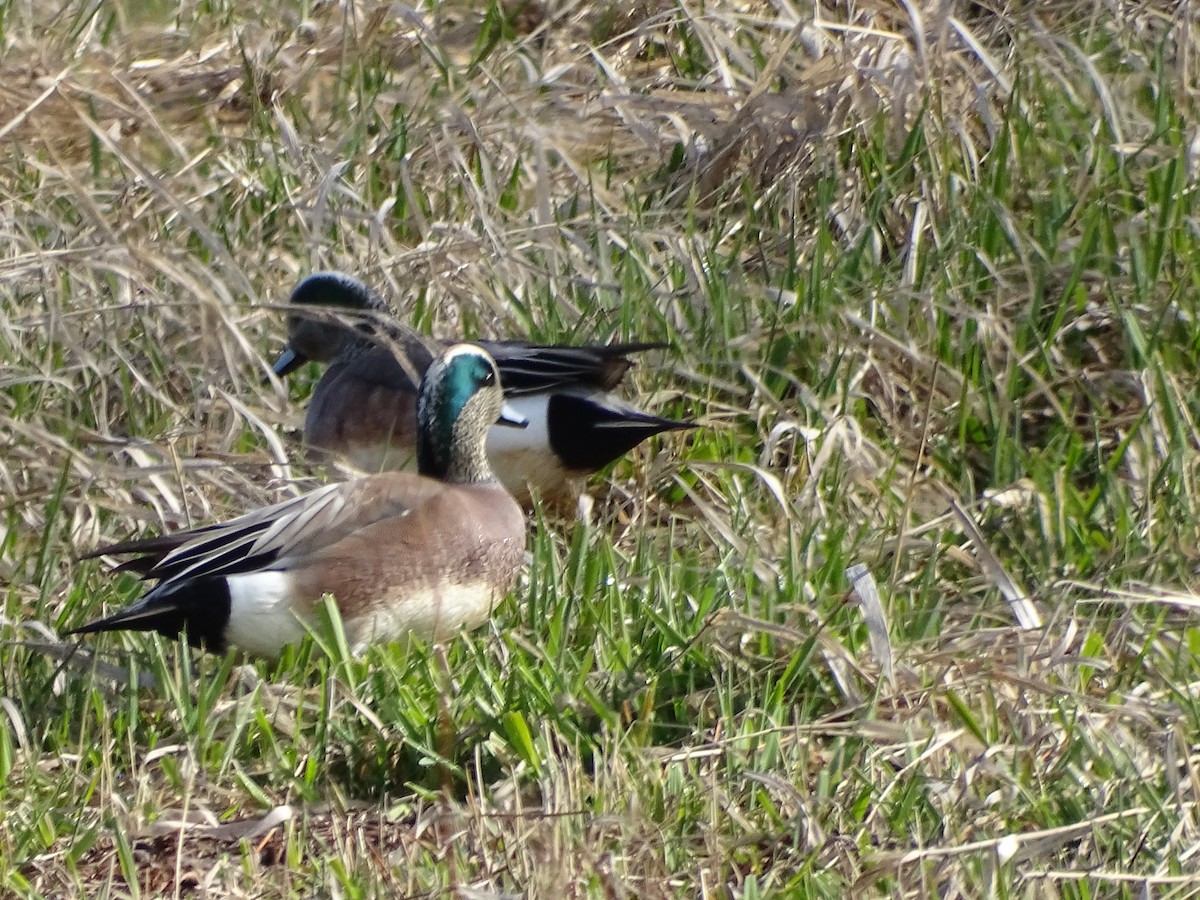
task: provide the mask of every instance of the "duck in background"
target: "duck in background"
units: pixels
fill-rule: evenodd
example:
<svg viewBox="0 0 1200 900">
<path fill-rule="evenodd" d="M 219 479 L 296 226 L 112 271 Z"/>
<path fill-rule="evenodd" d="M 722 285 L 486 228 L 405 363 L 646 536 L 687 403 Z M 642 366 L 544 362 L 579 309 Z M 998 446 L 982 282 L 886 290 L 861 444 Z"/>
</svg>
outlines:
<svg viewBox="0 0 1200 900">
<path fill-rule="evenodd" d="M 282 378 L 310 360 L 329 365 L 313 392 L 306 415 L 304 435 L 307 445 L 368 473 L 410 467 L 416 456 L 416 382 L 443 341 L 422 337 L 395 322 L 384 298 L 357 279 L 340 272 L 319 272 L 300 281 L 289 300 L 300 309 L 288 315 L 288 342 L 273 369 Z M 570 496 L 569 482 L 591 475 L 655 434 L 695 427 L 692 423 L 663 418 L 642 411 L 610 394 L 633 364 L 628 355 L 665 346 L 657 342 L 575 346 L 487 340 L 475 342 L 495 359 L 508 403 L 531 424 L 522 432 L 493 427 L 487 437 L 487 453 L 498 479 L 522 505 L 529 505 L 533 491 L 548 499 Z"/>
</svg>

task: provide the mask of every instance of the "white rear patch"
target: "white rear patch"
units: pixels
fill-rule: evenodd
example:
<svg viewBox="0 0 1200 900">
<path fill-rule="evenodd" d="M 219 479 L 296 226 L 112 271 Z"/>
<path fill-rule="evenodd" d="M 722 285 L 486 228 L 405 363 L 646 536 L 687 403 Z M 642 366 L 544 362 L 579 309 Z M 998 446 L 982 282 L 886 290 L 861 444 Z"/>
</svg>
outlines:
<svg viewBox="0 0 1200 900">
<path fill-rule="evenodd" d="M 498 453 L 507 453 L 515 451 L 540 452 L 549 447 L 548 422 L 549 395 L 540 394 L 506 399 L 506 404 L 527 420 L 529 424 L 524 428 L 517 428 L 494 424 L 488 432 L 486 446 L 490 458 Z"/>
<path fill-rule="evenodd" d="M 268 571 L 226 576 L 231 602 L 230 617 L 225 632 L 226 640 L 231 644 L 252 654 L 271 658 L 277 657 L 285 645 L 301 641 L 307 631 L 292 607 L 294 593 L 290 575 L 285 571 Z"/>
<path fill-rule="evenodd" d="M 486 447 L 489 460 L 498 479 L 520 500 L 529 495 L 519 487 L 526 484 L 537 489 L 544 495 L 559 488 L 569 475 L 551 449 L 548 431 L 548 396 L 543 394 L 506 399 L 508 404 L 528 421 L 528 426 L 523 429 L 494 425 L 488 432 Z"/>
</svg>

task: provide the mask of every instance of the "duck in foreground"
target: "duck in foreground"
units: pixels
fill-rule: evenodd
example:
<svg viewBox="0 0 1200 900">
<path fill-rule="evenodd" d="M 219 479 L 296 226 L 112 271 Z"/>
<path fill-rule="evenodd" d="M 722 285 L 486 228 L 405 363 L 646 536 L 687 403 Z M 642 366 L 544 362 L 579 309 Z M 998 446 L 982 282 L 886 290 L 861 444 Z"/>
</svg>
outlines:
<svg viewBox="0 0 1200 900">
<path fill-rule="evenodd" d="M 482 622 L 513 585 L 524 562 L 525 524 L 521 509 L 493 474 L 483 445 L 488 428 L 495 422 L 522 427 L 520 418 L 504 405 L 496 364 L 483 349 L 465 344 L 450 347 L 432 360 L 421 383 L 416 415 L 418 473 L 387 472 L 329 486 L 217 525 L 105 547 L 86 556 L 135 554 L 119 568 L 159 582 L 133 606 L 68 633 L 90 633 L 123 629 L 154 631 L 172 637 L 184 631 L 190 644 L 221 652 L 232 646 L 269 659 L 303 637 L 322 596 L 333 595 L 351 647 L 357 652 L 369 644 L 393 641 L 410 633 L 438 641 Z"/>
<path fill-rule="evenodd" d="M 428 340 L 393 322 L 387 303 L 361 281 L 340 272 L 321 272 L 304 279 L 294 290 L 289 302 L 309 309 L 288 315 L 289 341 L 273 369 L 281 378 L 311 359 L 329 365 L 312 394 L 303 431 L 307 445 L 340 458 L 364 472 L 408 468 L 416 453 L 415 382 L 432 358 Z M 665 346 L 656 342 L 582 346 L 540 345 L 519 341 L 478 341 L 496 361 L 507 399 L 532 425 L 522 433 L 493 427 L 487 438 L 487 452 L 499 480 L 522 503 L 527 504 L 534 489 L 547 498 L 562 496 L 571 480 L 592 474 L 657 433 L 695 427 L 690 423 L 650 415 L 610 395 L 633 363 L 627 355 Z M 360 314 L 357 325 L 338 320 L 335 312 Z M 396 344 L 411 366 L 408 372 L 387 344 Z"/>
</svg>

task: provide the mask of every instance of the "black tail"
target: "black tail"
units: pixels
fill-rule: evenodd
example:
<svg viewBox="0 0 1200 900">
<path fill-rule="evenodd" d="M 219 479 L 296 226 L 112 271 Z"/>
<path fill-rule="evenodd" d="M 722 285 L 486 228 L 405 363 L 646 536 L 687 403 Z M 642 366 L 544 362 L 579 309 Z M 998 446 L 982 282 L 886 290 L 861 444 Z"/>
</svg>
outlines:
<svg viewBox="0 0 1200 900">
<path fill-rule="evenodd" d="M 158 585 L 131 607 L 66 632 L 65 634 L 87 634 L 121 630 L 152 631 L 173 638 L 184 632 L 190 645 L 221 653 L 226 649 L 225 632 L 230 616 L 231 600 L 226 579 L 221 577 L 207 579 L 187 580 L 177 583 L 168 582 Z"/>
<path fill-rule="evenodd" d="M 139 554 L 136 558 L 126 560 L 112 569 L 112 573 L 133 572 L 143 578 L 168 554 L 192 538 L 196 530 L 145 538 L 139 538 L 104 546 L 80 555 L 77 559 L 84 560 L 107 556 L 119 556 L 131 554 Z"/>
<path fill-rule="evenodd" d="M 698 427 L 691 423 L 654 416 L 613 398 L 597 394 L 555 393 L 550 396 L 547 412 L 549 436 L 553 450 L 568 468 L 583 471 L 595 471 L 615 460 L 648 438 L 663 432 Z"/>
</svg>

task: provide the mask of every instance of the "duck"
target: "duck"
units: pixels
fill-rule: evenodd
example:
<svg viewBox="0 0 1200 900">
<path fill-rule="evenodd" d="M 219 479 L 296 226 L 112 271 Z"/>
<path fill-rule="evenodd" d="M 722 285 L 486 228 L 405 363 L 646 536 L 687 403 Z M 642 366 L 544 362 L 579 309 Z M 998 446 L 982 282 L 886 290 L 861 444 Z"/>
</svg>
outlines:
<svg viewBox="0 0 1200 900">
<path fill-rule="evenodd" d="M 313 391 L 304 423 L 304 441 L 321 458 L 340 460 L 362 472 L 410 468 L 414 460 L 416 383 L 441 341 L 420 336 L 395 321 L 386 300 L 362 281 L 343 272 L 323 271 L 304 277 L 290 295 L 289 304 L 301 308 L 288 313 L 288 340 L 272 369 L 282 379 L 310 360 L 327 366 Z M 496 361 L 508 403 L 531 424 L 525 431 L 492 427 L 487 438 L 487 453 L 498 479 L 523 506 L 529 507 L 535 494 L 549 501 L 571 496 L 573 483 L 592 475 L 646 440 L 661 433 L 693 428 L 695 424 L 649 414 L 611 394 L 634 363 L 629 355 L 667 346 L 656 342 L 579 345 L 538 344 L 517 340 L 476 340 Z"/>
<path fill-rule="evenodd" d="M 152 631 L 173 638 L 182 633 L 191 646 L 219 653 L 234 649 L 269 660 L 305 636 L 325 595 L 333 595 L 350 647 L 358 654 L 374 643 L 392 643 L 412 634 L 428 641 L 442 641 L 482 623 L 513 587 L 525 562 L 525 521 L 523 511 L 493 473 L 485 447 L 486 434 L 493 422 L 519 429 L 529 423 L 505 404 L 497 364 L 485 350 L 473 344 L 451 345 L 433 357 L 420 383 L 416 412 L 417 472 L 384 472 L 329 485 L 221 523 L 102 547 L 82 557 L 131 556 L 113 571 L 131 571 L 157 583 L 132 606 L 66 632 L 80 635 L 121 630 Z"/>
</svg>

